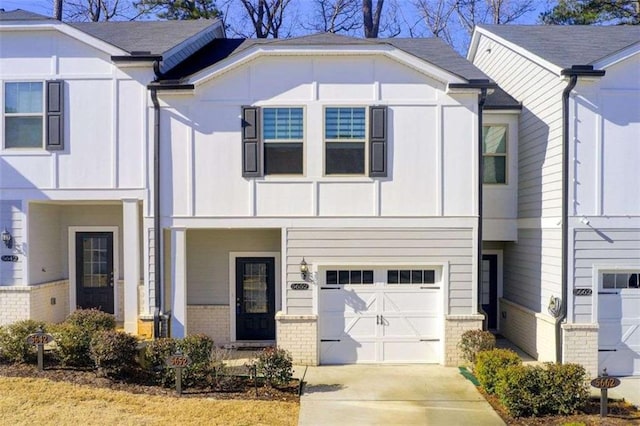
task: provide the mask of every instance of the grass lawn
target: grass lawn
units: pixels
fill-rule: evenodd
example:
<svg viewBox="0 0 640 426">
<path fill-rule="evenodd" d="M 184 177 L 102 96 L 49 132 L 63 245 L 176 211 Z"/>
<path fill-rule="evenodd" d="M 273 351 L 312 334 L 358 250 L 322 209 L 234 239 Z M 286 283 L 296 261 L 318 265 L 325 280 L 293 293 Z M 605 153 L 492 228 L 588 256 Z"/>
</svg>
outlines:
<svg viewBox="0 0 640 426">
<path fill-rule="evenodd" d="M 65 425 L 169 425 L 173 424 L 186 425 L 296 425 L 298 420 L 299 404 L 291 402 L 258 401 L 252 400 L 216 400 L 205 398 L 183 398 L 137 394 L 52 381 L 45 379 L 0 377 L 0 425 L 48 424 Z"/>
</svg>

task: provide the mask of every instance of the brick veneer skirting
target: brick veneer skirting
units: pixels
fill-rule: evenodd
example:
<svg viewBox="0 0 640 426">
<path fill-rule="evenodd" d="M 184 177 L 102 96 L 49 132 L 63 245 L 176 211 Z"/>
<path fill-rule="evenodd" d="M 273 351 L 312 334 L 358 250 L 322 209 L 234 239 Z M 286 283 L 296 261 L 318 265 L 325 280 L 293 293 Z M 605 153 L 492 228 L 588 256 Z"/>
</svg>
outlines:
<svg viewBox="0 0 640 426">
<path fill-rule="evenodd" d="M 574 363 L 582 365 L 593 379 L 598 376 L 598 333 L 599 328 L 598 324 L 573 324 L 562 324 L 563 336 L 563 363 Z"/>
<path fill-rule="evenodd" d="M 292 354 L 294 364 L 305 365 L 318 365 L 317 326 L 317 316 L 313 315 L 287 315 L 279 311 L 276 315 L 276 328 L 277 346 L 287 350 Z"/>
<path fill-rule="evenodd" d="M 445 366 L 457 366 L 464 363 L 461 353 L 457 347 L 463 333 L 468 330 L 482 329 L 482 327 L 484 316 L 480 314 L 474 315 L 447 315 L 445 318 L 445 334 L 444 338 L 445 350 L 445 357 L 444 362 Z"/>
</svg>

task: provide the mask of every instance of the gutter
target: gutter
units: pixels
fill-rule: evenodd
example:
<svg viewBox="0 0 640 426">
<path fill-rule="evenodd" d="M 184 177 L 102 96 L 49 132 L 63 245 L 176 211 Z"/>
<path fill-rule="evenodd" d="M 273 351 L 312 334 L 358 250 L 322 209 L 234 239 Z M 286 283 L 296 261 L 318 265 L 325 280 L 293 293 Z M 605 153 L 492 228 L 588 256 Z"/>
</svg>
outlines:
<svg viewBox="0 0 640 426">
<path fill-rule="evenodd" d="M 154 339 L 161 337 L 160 319 L 163 314 L 162 309 L 162 284 L 162 277 L 161 254 L 162 252 L 160 220 L 160 108 L 156 89 L 150 87 L 150 94 L 154 109 L 154 123 L 153 127 L 154 137 L 154 172 L 153 176 L 154 198 L 154 275 L 155 305 L 153 314 L 154 324 Z"/>
<path fill-rule="evenodd" d="M 567 314 L 568 286 L 568 261 L 569 227 L 568 223 L 569 207 L 569 150 L 570 146 L 569 135 L 569 100 L 570 94 L 575 87 L 580 76 L 589 77 L 601 77 L 605 75 L 605 70 L 594 70 L 592 65 L 574 65 L 570 68 L 566 68 L 561 71 L 561 76 L 569 76 L 569 82 L 563 91 L 562 96 L 562 211 L 562 215 L 561 219 L 562 229 L 562 245 L 561 288 L 560 311 L 555 323 L 555 336 L 556 360 L 559 364 L 563 362 L 562 339 L 562 323 L 566 322 Z"/>
<path fill-rule="evenodd" d="M 483 111 L 487 96 L 487 87 L 479 89 L 481 90 L 478 101 L 478 178 L 478 213 L 477 236 L 477 300 L 477 306 L 478 312 L 484 316 L 483 325 L 482 329 L 487 331 L 488 325 L 488 316 L 483 310 L 482 306 L 481 291 L 482 276 L 483 272 L 482 263 L 483 241 L 483 178 L 484 174 L 483 159 Z"/>
</svg>

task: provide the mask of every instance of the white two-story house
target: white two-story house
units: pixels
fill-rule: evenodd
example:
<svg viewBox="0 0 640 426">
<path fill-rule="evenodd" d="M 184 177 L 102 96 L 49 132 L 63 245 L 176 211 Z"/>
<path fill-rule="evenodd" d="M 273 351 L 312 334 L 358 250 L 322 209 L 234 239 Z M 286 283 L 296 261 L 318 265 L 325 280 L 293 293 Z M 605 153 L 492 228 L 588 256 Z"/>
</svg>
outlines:
<svg viewBox="0 0 640 426">
<path fill-rule="evenodd" d="M 468 55 L 471 61 L 523 104 L 520 120 L 517 241 L 504 245 L 504 293 L 500 303 L 501 333 L 540 360 L 582 363 L 594 376 L 605 368 L 611 375 L 640 375 L 640 175 L 638 171 L 640 156 L 640 28 L 636 26 L 481 26 L 476 29 Z"/>
<path fill-rule="evenodd" d="M 131 22 L 67 24 L 35 14 L 18 10 L 0 13 L 0 107 L 2 114 L 0 125 L 0 256 L 0 325 L 27 318 L 58 322 L 78 307 L 96 307 L 114 314 L 128 332 L 138 333 L 138 320 L 152 317 L 154 304 L 153 265 L 154 228 L 153 201 L 153 148 L 148 114 L 149 94 L 146 85 L 154 79 L 153 63 L 160 60 L 169 68 L 203 45 L 224 34 L 221 22 Z"/>
<path fill-rule="evenodd" d="M 153 335 L 207 333 L 220 345 L 262 345 L 275 343 L 291 351 L 298 363 L 427 362 L 457 365 L 459 334 L 472 328 L 499 328 L 503 245 L 517 240 L 517 152 L 519 104 L 474 66 L 437 39 L 363 40 L 328 34 L 285 40 L 226 40 L 221 23 L 213 21 L 65 24 L 21 11 L 0 13 L 0 75 L 3 118 L 0 158 L 0 227 L 6 236 L 0 267 L 0 317 L 3 323 L 25 318 L 59 321 L 78 307 L 96 307 L 115 313 L 128 332 Z"/>
</svg>

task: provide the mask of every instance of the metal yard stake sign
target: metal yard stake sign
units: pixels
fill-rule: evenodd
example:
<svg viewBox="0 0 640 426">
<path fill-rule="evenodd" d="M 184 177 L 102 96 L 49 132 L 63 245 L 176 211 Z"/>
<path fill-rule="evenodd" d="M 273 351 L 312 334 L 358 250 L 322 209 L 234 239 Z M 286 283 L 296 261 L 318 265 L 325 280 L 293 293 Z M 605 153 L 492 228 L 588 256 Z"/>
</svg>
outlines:
<svg viewBox="0 0 640 426">
<path fill-rule="evenodd" d="M 191 363 L 191 359 L 187 356 L 182 354 L 182 353 L 179 349 L 175 354 L 168 357 L 166 361 L 167 366 L 174 369 L 176 378 L 176 391 L 180 396 L 182 393 L 182 372 L 184 368 L 188 367 Z"/>
<path fill-rule="evenodd" d="M 42 329 L 38 328 L 36 332 L 31 334 L 27 336 L 26 340 L 27 344 L 36 345 L 37 347 L 37 354 L 38 370 L 43 372 L 44 366 L 44 345 L 49 343 L 53 341 L 53 337 L 51 335 L 44 333 Z"/>
</svg>

